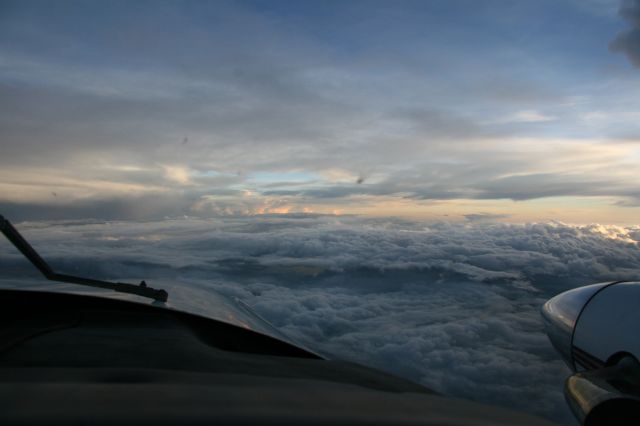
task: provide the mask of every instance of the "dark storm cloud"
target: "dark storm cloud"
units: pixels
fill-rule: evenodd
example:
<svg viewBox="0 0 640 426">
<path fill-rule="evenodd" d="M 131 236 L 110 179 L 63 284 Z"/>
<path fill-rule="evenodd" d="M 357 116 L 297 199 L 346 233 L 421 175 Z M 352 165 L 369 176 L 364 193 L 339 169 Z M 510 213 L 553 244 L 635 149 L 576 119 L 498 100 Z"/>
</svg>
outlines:
<svg viewBox="0 0 640 426">
<path fill-rule="evenodd" d="M 613 51 L 624 53 L 628 58 L 631 63 L 640 68 L 640 0 L 623 0 L 619 13 L 621 17 L 628 21 L 632 28 L 626 30 L 621 33 L 611 42 L 610 46 Z"/>
</svg>

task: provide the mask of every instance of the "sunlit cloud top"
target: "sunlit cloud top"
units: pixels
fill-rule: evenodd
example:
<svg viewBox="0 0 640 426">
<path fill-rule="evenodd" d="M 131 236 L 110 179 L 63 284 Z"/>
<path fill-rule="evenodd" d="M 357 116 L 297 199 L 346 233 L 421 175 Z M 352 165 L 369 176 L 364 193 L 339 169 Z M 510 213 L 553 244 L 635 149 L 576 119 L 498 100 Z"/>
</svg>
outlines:
<svg viewBox="0 0 640 426">
<path fill-rule="evenodd" d="M 165 216 L 309 212 L 524 221 L 556 219 L 572 222 L 634 222 L 640 206 L 640 84 L 639 1 L 548 1 L 318 2 L 276 1 L 184 2 L 2 2 L 0 16 L 0 211 L 18 218 L 144 218 Z"/>
</svg>

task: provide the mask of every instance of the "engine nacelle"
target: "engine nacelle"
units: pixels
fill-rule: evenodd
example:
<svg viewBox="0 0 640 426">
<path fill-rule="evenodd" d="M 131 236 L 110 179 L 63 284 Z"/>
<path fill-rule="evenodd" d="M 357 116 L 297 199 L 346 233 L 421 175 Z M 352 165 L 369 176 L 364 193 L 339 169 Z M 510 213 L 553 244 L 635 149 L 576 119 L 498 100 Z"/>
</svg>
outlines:
<svg viewBox="0 0 640 426">
<path fill-rule="evenodd" d="M 626 424 L 640 424 L 640 336 L 638 328 L 640 324 L 640 282 L 613 282 L 595 284 L 570 290 L 560 294 L 547 301 L 541 310 L 549 339 L 565 361 L 576 374 L 568 378 L 565 384 L 565 395 L 576 417 L 585 425 Z"/>
</svg>

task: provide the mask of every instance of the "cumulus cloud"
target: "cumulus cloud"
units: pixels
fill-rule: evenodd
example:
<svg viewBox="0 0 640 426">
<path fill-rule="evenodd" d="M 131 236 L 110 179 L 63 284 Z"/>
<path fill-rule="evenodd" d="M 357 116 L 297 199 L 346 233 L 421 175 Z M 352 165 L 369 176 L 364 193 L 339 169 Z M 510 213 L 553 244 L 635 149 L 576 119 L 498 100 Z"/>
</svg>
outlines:
<svg viewBox="0 0 640 426">
<path fill-rule="evenodd" d="M 611 42 L 610 47 L 613 51 L 624 53 L 628 58 L 631 63 L 640 68 L 640 0 L 623 0 L 622 4 L 619 11 L 620 16 L 630 23 L 631 28 L 626 30 L 621 33 Z"/>
<path fill-rule="evenodd" d="M 575 286 L 598 281 L 640 278 L 640 229 L 598 225 L 571 226 L 560 223 L 513 225 L 485 222 L 446 223 L 298 214 L 245 217 L 235 216 L 213 219 L 187 219 L 147 222 L 73 222 L 59 223 L 25 222 L 17 226 L 58 270 L 118 280 L 147 280 L 151 285 L 177 281 L 173 288 L 191 289 L 193 296 L 181 299 L 194 309 L 202 307 L 209 291 L 243 300 L 288 336 L 322 353 L 371 365 L 414 380 L 445 394 L 501 405 L 542 415 L 565 424 L 573 424 L 562 395 L 562 381 L 569 373 L 544 335 L 538 308 L 550 296 Z M 8 244 L 0 245 L 1 277 L 35 277 L 34 273 Z"/>
</svg>

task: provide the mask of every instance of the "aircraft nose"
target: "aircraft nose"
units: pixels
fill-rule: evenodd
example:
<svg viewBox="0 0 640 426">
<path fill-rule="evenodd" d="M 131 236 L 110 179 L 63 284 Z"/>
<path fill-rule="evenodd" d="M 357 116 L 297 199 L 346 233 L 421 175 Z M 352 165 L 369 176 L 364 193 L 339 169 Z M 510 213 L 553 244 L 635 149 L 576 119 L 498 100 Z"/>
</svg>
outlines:
<svg viewBox="0 0 640 426">
<path fill-rule="evenodd" d="M 597 292 L 611 283 L 608 282 L 604 283 L 599 283 L 573 289 L 562 293 L 548 300 L 543 306 L 541 311 L 545 326 L 546 332 L 551 342 L 555 348 L 561 355 L 563 359 L 571 369 L 575 371 L 575 366 L 572 354 L 572 344 L 573 336 L 577 320 L 584 308 L 590 300 Z"/>
</svg>

